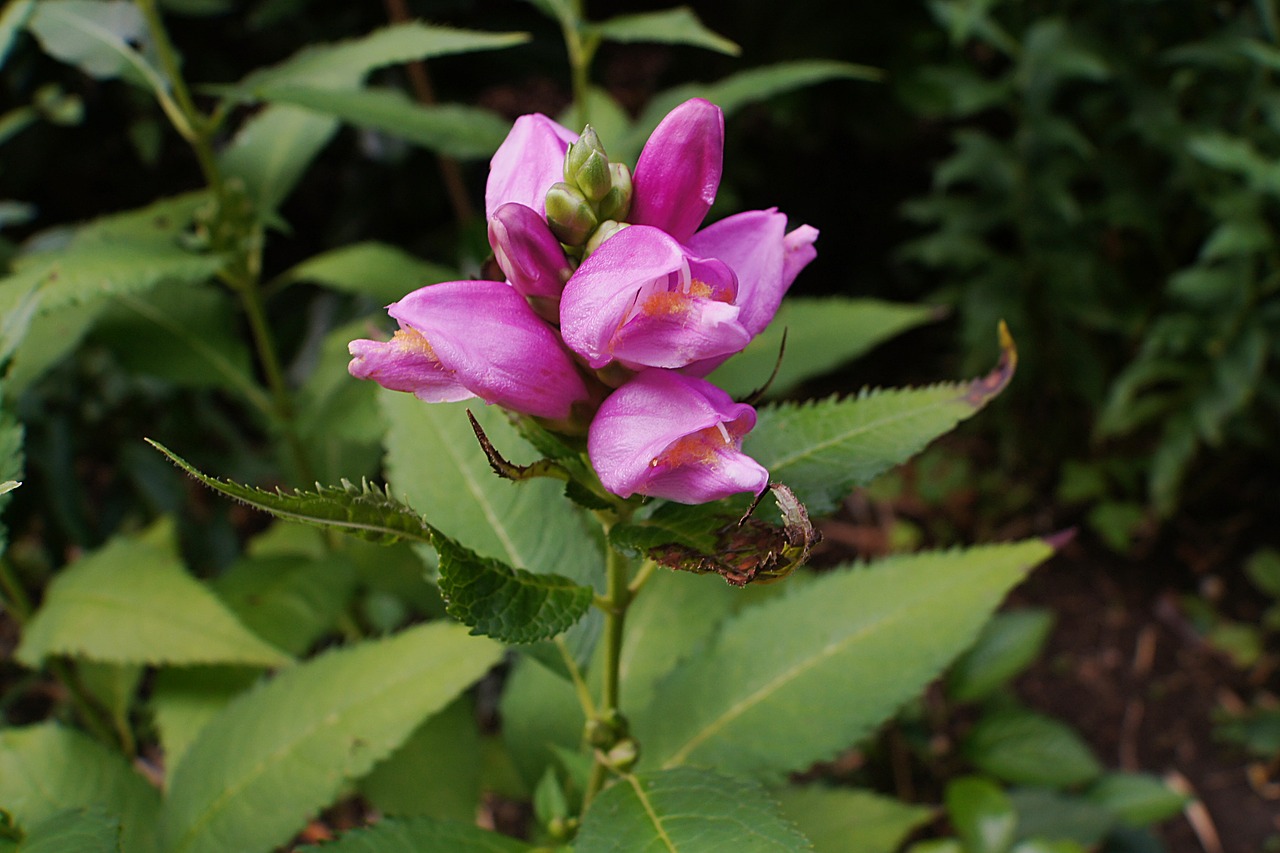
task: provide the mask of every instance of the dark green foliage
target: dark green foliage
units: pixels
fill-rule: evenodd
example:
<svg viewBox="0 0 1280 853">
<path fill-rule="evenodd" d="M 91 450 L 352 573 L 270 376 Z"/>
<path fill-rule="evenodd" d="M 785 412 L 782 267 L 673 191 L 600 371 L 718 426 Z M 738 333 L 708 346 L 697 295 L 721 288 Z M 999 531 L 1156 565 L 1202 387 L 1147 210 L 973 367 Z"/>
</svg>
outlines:
<svg viewBox="0 0 1280 853">
<path fill-rule="evenodd" d="M 1178 507 L 1190 467 L 1201 450 L 1265 445 L 1280 396 L 1280 387 L 1266 369 L 1276 359 L 1280 319 L 1278 285 L 1280 175 L 1273 159 L 1280 146 L 1280 53 L 1265 4 L 1072 3 L 1048 13 L 1037 4 L 938 2 L 929 7 L 939 28 L 928 63 L 908 76 L 899 91 L 915 112 L 950 129 L 951 152 L 934 170 L 931 190 L 902 209 L 922 230 L 898 255 L 945 276 L 939 296 L 959 307 L 966 352 L 978 354 L 994 319 L 1003 317 L 1028 348 L 1024 377 L 1014 393 L 1035 425 L 1037 450 L 1085 454 L 1077 435 L 1091 429 L 1094 439 L 1119 459 L 1134 454 L 1145 481 L 1145 499 L 1163 517 Z M 1132 489 L 1112 479 L 1106 493 L 1134 496 Z"/>
</svg>

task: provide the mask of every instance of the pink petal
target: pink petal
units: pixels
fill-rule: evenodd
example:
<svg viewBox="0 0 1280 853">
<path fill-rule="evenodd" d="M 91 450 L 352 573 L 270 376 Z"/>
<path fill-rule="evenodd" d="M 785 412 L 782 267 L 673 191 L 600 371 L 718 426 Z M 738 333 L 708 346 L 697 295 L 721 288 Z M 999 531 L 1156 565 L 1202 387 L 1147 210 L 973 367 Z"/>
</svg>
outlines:
<svg viewBox="0 0 1280 853">
<path fill-rule="evenodd" d="M 710 383 L 665 370 L 645 370 L 607 398 L 592 422 L 588 438 L 588 451 L 592 464 L 606 489 L 625 498 L 637 493 L 688 503 L 701 503 L 745 491 L 760 491 L 768 482 L 768 472 L 740 450 L 742 438 L 754 425 L 757 417 L 751 406 L 734 403 L 727 393 Z"/>
<path fill-rule="evenodd" d="M 688 258 L 679 244 L 659 229 L 646 226 L 632 226 L 613 235 L 579 267 L 566 286 L 561 303 L 561 334 L 569 347 L 585 357 L 589 366 L 596 370 L 615 360 L 632 369 L 647 367 L 681 367 L 698 360 L 741 351 L 751 337 L 738 321 L 738 309 L 730 303 L 736 291 L 736 281 L 728 267 L 719 261 Z"/>
<path fill-rule="evenodd" d="M 719 108 L 706 100 L 696 98 L 685 102 L 671 111 L 652 133 L 639 158 L 633 176 L 633 199 L 628 222 L 659 227 L 681 242 L 688 240 L 701 223 L 715 198 L 722 172 L 724 129 L 723 114 Z"/>
<path fill-rule="evenodd" d="M 567 418 L 574 403 L 588 400 L 587 386 L 552 329 L 536 316 L 523 297 L 505 283 L 484 281 L 460 281 L 431 285 L 414 291 L 388 309 L 392 317 L 425 338 L 439 367 L 454 377 L 458 384 L 490 403 L 524 413 L 552 419 Z"/>
<path fill-rule="evenodd" d="M 563 179 L 563 160 L 569 144 L 577 139 L 577 135 L 542 114 L 530 114 L 519 117 L 492 159 L 485 195 L 486 218 L 492 217 L 497 208 L 506 203 L 516 202 L 531 208 L 539 214 L 544 213 L 544 198 L 551 185 Z"/>
<path fill-rule="evenodd" d="M 511 285 L 524 296 L 558 300 L 571 271 L 563 249 L 551 231 L 543 217 L 531 208 L 519 203 L 508 203 L 498 207 L 489 219 L 488 234 L 497 262 Z"/>
<path fill-rule="evenodd" d="M 370 379 L 391 390 L 411 393 L 428 402 L 454 402 L 476 396 L 461 385 L 453 374 L 443 368 L 421 334 L 411 329 L 401 329 L 390 341 L 356 340 L 349 343 L 349 351 L 353 358 L 349 365 L 351 375 L 360 379 Z"/>
<path fill-rule="evenodd" d="M 738 294 L 736 302 L 740 306 L 742 323 L 753 336 L 763 330 L 773 318 L 790 281 L 784 282 L 784 235 L 787 217 L 773 209 L 739 213 L 719 221 L 693 235 L 688 242 L 689 248 L 697 254 L 722 260 L 734 270 L 738 279 Z"/>
</svg>

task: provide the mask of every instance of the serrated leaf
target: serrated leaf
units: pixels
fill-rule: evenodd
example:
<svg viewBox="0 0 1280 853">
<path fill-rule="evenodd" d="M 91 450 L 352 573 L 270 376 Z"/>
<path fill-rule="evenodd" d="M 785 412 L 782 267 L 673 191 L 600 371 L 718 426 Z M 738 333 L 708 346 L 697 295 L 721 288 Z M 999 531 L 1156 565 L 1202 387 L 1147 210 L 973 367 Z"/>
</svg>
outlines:
<svg viewBox="0 0 1280 853">
<path fill-rule="evenodd" d="M 515 464 L 525 464 L 536 457 L 500 409 L 471 401 L 449 404 L 427 404 L 406 393 L 383 391 L 379 399 L 390 426 L 385 439 L 387 477 L 395 493 L 404 495 L 411 505 L 448 537 L 484 557 L 494 557 L 514 568 L 542 572 L 554 571 L 579 583 L 594 585 L 603 573 L 603 556 L 593 539 L 584 515 L 561 497 L 561 482 L 544 478 L 514 483 L 496 477 L 468 422 L 466 411 L 469 406 L 495 448 Z"/>
<path fill-rule="evenodd" d="M 265 640 L 293 655 L 301 655 L 326 633 L 332 631 L 355 591 L 355 567 L 343 553 L 331 553 L 322 558 L 287 556 L 244 558 L 234 564 L 213 582 L 214 590 L 245 625 Z"/>
<path fill-rule="evenodd" d="M 677 768 L 659 772 L 624 776 L 594 800 L 585 815 L 574 845 L 575 853 L 629 853 L 636 851 L 665 851 L 669 853 L 712 853 L 732 849 L 786 853 L 813 849 L 805 837 L 783 816 L 767 791 L 752 781 L 723 775 L 719 772 L 690 768 Z"/>
<path fill-rule="evenodd" d="M 431 853 L 522 853 L 535 850 L 524 842 L 461 822 L 443 821 L 427 817 L 382 820 L 375 827 L 355 830 L 344 834 L 334 842 L 317 847 L 303 847 L 300 851 L 320 851 L 324 853 Z"/>
<path fill-rule="evenodd" d="M 120 819 L 100 809 L 88 809 L 70 809 L 58 812 L 30 829 L 16 849 L 19 853 L 120 853 Z"/>
<path fill-rule="evenodd" d="M 473 703 L 465 695 L 427 720 L 389 757 L 374 768 L 359 784 L 360 792 L 383 815 L 402 817 L 426 816 L 442 820 L 473 821 L 479 801 L 482 767 L 476 759 L 481 750 L 481 742 L 475 719 Z"/>
<path fill-rule="evenodd" d="M 975 644 L 954 665 L 947 675 L 947 691 L 953 701 L 968 702 L 982 699 L 1028 666 L 1039 653 L 1053 626 L 1053 615 L 1051 611 L 1040 609 L 1025 609 L 998 614 L 986 625 Z"/>
<path fill-rule="evenodd" d="M 966 757 L 980 770 L 1008 782 L 1059 788 L 1087 782 L 1101 775 L 1102 767 L 1082 739 L 1067 725 L 1047 717 L 1023 710 L 991 713 L 983 717 L 965 739 L 962 749 Z"/>
<path fill-rule="evenodd" d="M 588 32 L 597 33 L 606 40 L 618 42 L 648 42 L 674 44 L 685 44 L 708 49 L 732 56 L 740 56 L 741 48 L 736 43 L 707 28 L 690 7 L 683 6 L 659 11 L 620 15 L 601 22 L 588 25 Z"/>
<path fill-rule="evenodd" d="M 789 787 L 776 792 L 781 802 L 784 815 L 793 820 L 819 853 L 891 853 L 898 850 L 908 834 L 934 817 L 934 809 L 925 806 L 911 805 L 867 790 L 809 785 L 804 787 Z"/>
<path fill-rule="evenodd" d="M 99 2 L 92 0 L 44 0 L 38 3 L 27 24 L 46 52 L 59 60 L 75 65 L 91 76 L 104 80 L 125 75 L 161 94 L 168 86 L 147 58 L 131 45 L 147 39 L 148 33 L 145 20 L 140 10 L 133 3 L 122 0 Z"/>
<path fill-rule="evenodd" d="M 1172 789 L 1157 777 L 1138 773 L 1110 773 L 1099 778 L 1087 791 L 1085 795 L 1089 801 L 1106 809 L 1125 823 L 1134 826 L 1143 826 L 1159 822 L 1177 815 L 1187 803 L 1189 796 Z"/>
<path fill-rule="evenodd" d="M 215 853 L 226 850 L 265 851 L 284 843 L 304 824 L 308 815 L 331 801 L 350 779 L 358 778 L 402 743 L 424 718 L 444 707 L 500 659 L 501 647 L 491 641 L 467 636 L 463 627 L 441 622 L 417 626 L 390 638 L 371 641 L 334 651 L 292 668 L 237 699 L 203 729 L 172 772 L 162 825 L 167 853 Z"/>
<path fill-rule="evenodd" d="M 20 827 L 33 828 L 68 809 L 98 809 L 121 821 L 123 853 L 153 853 L 157 850 L 155 833 L 160 801 L 159 793 L 120 756 L 80 733 L 52 723 L 0 730 L 0 804 Z"/>
<path fill-rule="evenodd" d="M 161 664 L 237 663 L 271 667 L 287 665 L 292 658 L 250 632 L 207 588 L 188 574 L 175 551 L 146 540 L 121 537 L 67 567 L 51 582 L 42 605 L 24 629 L 22 641 L 14 656 L 26 665 L 37 668 L 48 656 L 63 655 L 122 664 Z"/>
<path fill-rule="evenodd" d="M 293 85 L 274 85 L 257 89 L 256 94 L 263 100 L 279 104 L 288 104 L 331 116 L 363 129 L 382 132 L 446 155 L 465 160 L 490 157 L 503 142 L 511 124 L 496 113 L 486 109 L 455 104 L 420 105 L 395 89 L 334 89 Z"/>
<path fill-rule="evenodd" d="M 910 458 L 934 439 L 977 412 L 1008 385 L 1016 365 L 1016 352 L 1006 330 L 1001 326 L 1003 353 L 999 364 L 988 376 L 965 383 L 951 383 L 916 389 L 866 390 L 855 397 L 802 404 L 786 404 L 760 409 L 757 425 L 744 442 L 743 450 L 769 470 L 771 480 L 787 484 L 815 516 L 832 512 L 855 486 L 864 485 L 883 471 Z"/>
<path fill-rule="evenodd" d="M 513 643 L 525 643 L 553 637 L 576 623 L 590 607 L 594 591 L 560 575 L 535 573 L 511 567 L 498 560 L 482 557 L 429 525 L 415 511 L 373 486 L 318 487 L 315 492 L 271 492 L 209 477 L 154 441 L 148 441 L 181 468 L 211 489 L 282 518 L 337 530 L 388 545 L 404 537 L 432 545 L 440 556 L 439 586 L 448 613 L 481 633 Z"/>
<path fill-rule="evenodd" d="M 366 296 L 381 306 L 396 301 L 421 286 L 462 278 L 458 271 L 420 259 L 394 246 L 373 241 L 366 241 L 345 246 L 316 255 L 290 269 L 279 278 L 281 282 L 307 281 L 318 283 L 331 289 L 350 294 Z"/>
<path fill-rule="evenodd" d="M 733 772 L 772 777 L 826 759 L 857 741 L 924 686 L 970 641 L 1010 587 L 1053 551 L 1044 542 L 1036 541 L 890 558 L 870 567 L 849 567 L 817 577 L 790 595 L 772 599 L 729 619 L 707 648 L 655 688 L 653 702 L 633 715 L 633 730 L 644 747 L 643 766 L 711 765 Z"/>
<path fill-rule="evenodd" d="M 389 545 L 404 538 L 425 543 L 431 542 L 431 529 L 413 509 L 394 499 L 377 487 L 366 483 L 362 488 L 348 482 L 339 487 L 319 487 L 313 492 L 296 491 L 289 493 L 279 490 L 273 492 L 215 478 L 205 474 L 157 442 L 147 439 L 149 443 L 191 476 L 213 490 L 282 519 L 338 530 L 371 541 Z"/>
<path fill-rule="evenodd" d="M 253 685 L 263 674 L 262 668 L 222 666 L 166 667 L 156 674 L 149 703 L 159 732 L 167 766 L 176 766 L 199 732 L 225 708 L 233 698 Z"/>
<path fill-rule="evenodd" d="M 774 321 L 739 354 L 733 357 L 710 376 L 710 380 L 736 397 L 744 397 L 762 386 L 771 373 L 781 351 L 784 332 L 786 337 L 785 351 L 777 375 L 768 390 L 769 396 L 780 396 L 805 379 L 821 375 L 867 352 L 879 344 L 909 329 L 934 319 L 937 315 L 934 308 L 871 299 L 831 298 L 801 298 L 785 299 Z"/>
<path fill-rule="evenodd" d="M 508 643 L 521 644 L 552 638 L 576 624 L 591 607 L 595 591 L 556 574 L 537 574 L 521 569 L 514 569 L 495 559 L 482 557 L 446 537 L 436 535 L 431 540 L 440 557 L 438 584 L 449 615 L 472 627 L 474 633 L 487 635 Z"/>
</svg>

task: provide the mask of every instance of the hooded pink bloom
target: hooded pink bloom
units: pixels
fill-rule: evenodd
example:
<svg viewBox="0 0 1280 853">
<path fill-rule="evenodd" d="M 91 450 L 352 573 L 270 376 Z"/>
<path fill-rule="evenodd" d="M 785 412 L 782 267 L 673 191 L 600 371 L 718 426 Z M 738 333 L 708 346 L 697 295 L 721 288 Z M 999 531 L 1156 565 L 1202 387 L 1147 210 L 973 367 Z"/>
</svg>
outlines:
<svg viewBox="0 0 1280 853">
<path fill-rule="evenodd" d="M 563 161 L 568 147 L 578 136 L 542 114 L 530 114 L 519 117 L 492 159 L 486 187 L 485 218 L 490 218 L 501 205 L 511 202 L 523 204 L 540 214 L 545 212 L 544 198 L 553 184 L 563 180 Z"/>
<path fill-rule="evenodd" d="M 606 489 L 625 498 L 637 493 L 690 504 L 706 503 L 740 492 L 761 492 L 768 484 L 768 471 L 740 450 L 743 438 L 756 424 L 756 414 L 750 405 L 735 403 L 727 393 L 708 382 L 667 370 L 651 369 L 639 374 L 607 398 L 593 420 L 588 437 L 588 451 L 593 466 Z"/>
<path fill-rule="evenodd" d="M 561 331 L 567 346 L 585 357 L 589 366 L 596 370 L 615 360 L 632 369 L 648 367 L 679 368 L 699 360 L 736 353 L 749 342 L 751 335 L 738 320 L 739 309 L 733 304 L 739 287 L 731 269 L 718 259 L 690 257 L 674 239 L 655 227 L 633 225 L 608 238 L 579 268 L 565 288 L 560 307 Z"/>
<path fill-rule="evenodd" d="M 348 371 L 357 378 L 372 379 L 392 390 L 409 392 L 428 402 L 451 402 L 475 396 L 515 411 L 551 419 L 569 418 L 573 404 L 589 397 L 585 383 L 553 331 L 535 315 L 523 297 L 505 283 L 485 281 L 457 281 L 422 287 L 387 308 L 401 327 L 390 341 L 355 340 L 348 346 L 353 357 Z"/>
<path fill-rule="evenodd" d="M 703 99 L 694 98 L 674 108 L 655 128 L 638 159 L 633 177 L 634 197 L 628 221 L 660 228 L 684 243 L 694 234 L 714 201 L 722 173 L 724 126 L 723 114 L 719 107 Z"/>
<path fill-rule="evenodd" d="M 498 264 L 510 284 L 524 296 L 558 303 L 561 292 L 571 273 L 571 268 L 560 244 L 541 215 L 531 208 L 519 203 L 509 202 L 498 207 L 490 217 L 488 228 L 489 241 Z"/>
</svg>

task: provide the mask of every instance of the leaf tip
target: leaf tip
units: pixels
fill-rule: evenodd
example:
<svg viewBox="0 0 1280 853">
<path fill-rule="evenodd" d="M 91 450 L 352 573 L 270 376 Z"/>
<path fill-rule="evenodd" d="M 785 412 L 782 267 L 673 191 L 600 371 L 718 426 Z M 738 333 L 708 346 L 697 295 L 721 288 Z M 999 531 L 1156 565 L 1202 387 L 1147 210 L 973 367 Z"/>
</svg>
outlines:
<svg viewBox="0 0 1280 853">
<path fill-rule="evenodd" d="M 969 383 L 963 398 L 976 409 L 984 406 L 1002 392 L 1007 386 L 1015 373 L 1018 361 L 1018 355 L 1016 345 L 1005 321 L 1001 320 L 998 327 L 998 334 L 1001 352 L 997 365 L 990 373 Z"/>
</svg>

